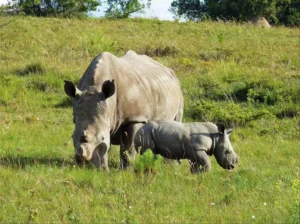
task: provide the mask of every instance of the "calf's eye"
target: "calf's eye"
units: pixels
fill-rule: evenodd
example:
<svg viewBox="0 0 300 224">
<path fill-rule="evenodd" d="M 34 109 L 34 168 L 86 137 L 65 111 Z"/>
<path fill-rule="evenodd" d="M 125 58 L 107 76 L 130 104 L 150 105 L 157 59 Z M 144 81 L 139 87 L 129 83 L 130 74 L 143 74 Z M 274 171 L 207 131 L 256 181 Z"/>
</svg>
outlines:
<svg viewBox="0 0 300 224">
<path fill-rule="evenodd" d="M 231 153 L 230 150 L 225 150 L 225 154 L 230 154 Z"/>
</svg>

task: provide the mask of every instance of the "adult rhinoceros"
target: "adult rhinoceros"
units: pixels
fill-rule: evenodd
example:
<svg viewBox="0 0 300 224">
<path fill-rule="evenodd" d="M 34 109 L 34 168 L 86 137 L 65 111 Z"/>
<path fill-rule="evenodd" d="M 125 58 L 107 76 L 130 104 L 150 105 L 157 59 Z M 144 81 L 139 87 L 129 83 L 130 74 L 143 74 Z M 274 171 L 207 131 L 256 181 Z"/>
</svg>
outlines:
<svg viewBox="0 0 300 224">
<path fill-rule="evenodd" d="M 109 53 L 105 52 L 97 56 L 93 60 L 80 80 L 77 88 L 71 81 L 65 81 L 64 89 L 66 94 L 73 98 L 73 108 L 75 128 L 73 135 L 73 140 L 75 151 L 75 161 L 78 163 L 89 161 L 97 167 L 100 168 L 108 169 L 108 150 L 111 144 L 120 145 L 120 167 L 125 169 L 128 164 L 128 158 L 124 152 L 127 150 L 134 158 L 135 152 L 133 141 L 136 131 L 145 123 L 149 120 L 157 120 L 161 119 L 181 121 L 183 113 L 183 96 L 181 91 L 180 84 L 173 71 L 157 62 L 145 55 L 139 55 L 132 51 L 128 51 L 126 54 L 119 58 Z"/>
</svg>

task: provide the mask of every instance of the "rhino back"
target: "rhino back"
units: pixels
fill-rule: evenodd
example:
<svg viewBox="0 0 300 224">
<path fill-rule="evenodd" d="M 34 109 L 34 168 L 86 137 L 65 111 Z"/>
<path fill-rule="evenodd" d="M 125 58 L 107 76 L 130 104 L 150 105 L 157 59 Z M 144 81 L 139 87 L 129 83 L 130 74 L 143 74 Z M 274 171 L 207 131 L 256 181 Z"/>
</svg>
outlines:
<svg viewBox="0 0 300 224">
<path fill-rule="evenodd" d="M 130 50 L 127 54 L 120 58 L 122 66 L 120 67 L 124 68 L 123 73 L 119 74 L 119 78 L 123 80 L 119 84 L 119 90 L 120 96 L 118 96 L 122 105 L 125 110 L 122 110 L 124 118 L 133 117 L 139 121 L 147 121 L 150 119 L 169 119 L 174 120 L 179 110 L 180 104 L 183 99 L 179 81 L 172 70 L 160 64 L 149 57 L 144 55 L 138 55 Z"/>
<path fill-rule="evenodd" d="M 114 97 L 109 98 L 113 113 L 116 113 L 113 120 L 118 120 L 118 123 L 137 122 L 146 122 L 150 119 L 163 119 L 174 120 L 176 116 L 182 107 L 183 98 L 179 82 L 177 78 L 172 70 L 160 64 L 149 57 L 144 55 L 137 55 L 134 51 L 129 51 L 123 56 L 119 58 L 107 52 L 102 53 L 93 60 L 87 69 L 80 81 L 78 87 L 81 91 L 87 89 L 93 85 L 99 92 L 104 81 L 115 79 L 116 93 Z"/>
<path fill-rule="evenodd" d="M 157 121 L 150 123 L 153 127 L 154 131 L 154 135 L 153 137 L 155 144 L 156 152 L 167 158 L 176 159 L 186 158 L 186 155 L 185 150 L 189 150 L 187 134 L 186 130 L 183 124 L 179 122 L 175 121 L 169 121 L 163 120 L 165 121 Z"/>
<path fill-rule="evenodd" d="M 191 123 L 185 123 L 184 125 L 187 132 L 188 132 L 190 143 L 192 145 L 193 149 L 209 151 L 211 148 L 213 143 L 212 136 L 212 135 L 217 133 L 217 126 L 210 122 L 193 122 Z"/>
</svg>

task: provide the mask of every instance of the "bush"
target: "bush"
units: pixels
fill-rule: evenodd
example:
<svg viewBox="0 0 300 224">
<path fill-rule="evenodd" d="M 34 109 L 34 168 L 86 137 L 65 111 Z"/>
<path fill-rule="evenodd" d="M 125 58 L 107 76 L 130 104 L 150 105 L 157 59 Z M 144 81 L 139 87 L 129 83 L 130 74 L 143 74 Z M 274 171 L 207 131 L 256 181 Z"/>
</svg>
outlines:
<svg viewBox="0 0 300 224">
<path fill-rule="evenodd" d="M 137 155 L 134 165 L 135 171 L 138 173 L 151 173 L 156 174 L 163 163 L 163 157 L 159 155 L 154 155 L 151 150 L 147 149 L 142 155 L 140 154 Z"/>
<path fill-rule="evenodd" d="M 36 74 L 40 75 L 45 73 L 46 71 L 46 70 L 42 64 L 38 62 L 39 63 L 35 63 L 27 65 L 25 68 L 15 71 L 16 74 L 20 76 L 26 76 L 32 74 Z"/>
<path fill-rule="evenodd" d="M 257 108 L 253 106 L 245 104 L 237 104 L 233 101 L 223 102 L 208 101 L 202 100 L 198 100 L 197 102 L 190 106 L 190 110 L 186 111 L 185 110 L 186 116 L 190 117 L 191 120 L 202 121 L 220 122 L 224 124 L 229 127 L 236 126 L 243 126 L 247 123 L 253 120 L 264 117 L 267 118 L 275 118 L 275 115 L 266 108 L 262 107 Z"/>
<path fill-rule="evenodd" d="M 38 91 L 45 92 L 49 92 L 50 90 L 50 89 L 49 85 L 45 82 L 41 81 L 32 80 L 28 82 L 26 86 L 27 88 L 28 89 L 32 89 Z"/>
<path fill-rule="evenodd" d="M 155 47 L 147 45 L 146 48 L 139 52 L 138 53 L 140 54 L 144 54 L 151 57 L 160 57 L 171 56 L 176 55 L 179 51 L 179 49 L 175 46 L 161 46 Z"/>
</svg>

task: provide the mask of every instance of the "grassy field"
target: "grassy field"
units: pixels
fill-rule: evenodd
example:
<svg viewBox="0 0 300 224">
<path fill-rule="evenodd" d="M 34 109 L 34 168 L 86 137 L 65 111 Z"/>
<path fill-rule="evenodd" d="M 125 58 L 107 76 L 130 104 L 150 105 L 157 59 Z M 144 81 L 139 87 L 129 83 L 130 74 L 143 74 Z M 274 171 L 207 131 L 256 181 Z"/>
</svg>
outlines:
<svg viewBox="0 0 300 224">
<path fill-rule="evenodd" d="M 218 23 L 209 22 L 189 23 L 163 22 L 156 20 L 133 19 L 118 21 L 91 19 L 87 20 L 19 17 L 0 17 L 0 190 L 0 223 L 300 223 L 300 183 L 299 138 L 300 88 L 299 30 L 295 28 L 274 27 L 270 29 L 256 28 L 248 24 Z M 93 58 L 101 52 L 108 51 L 120 56 L 130 49 L 142 54 L 147 54 L 175 71 L 181 83 L 185 99 L 184 121 L 220 121 L 235 129 L 231 137 L 233 146 L 241 161 L 233 172 L 223 170 L 212 157 L 212 172 L 199 175 L 190 174 L 187 160 L 180 165 L 176 163 L 164 164 L 156 174 L 136 174 L 133 170 L 119 171 L 119 156 L 117 147 L 112 148 L 109 159 L 110 173 L 102 172 L 92 169 L 82 169 L 74 166 L 71 135 L 73 130 L 71 101 L 63 92 L 63 79 L 77 82 Z"/>
</svg>

